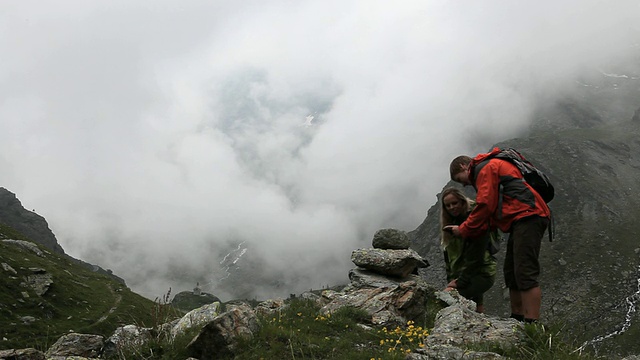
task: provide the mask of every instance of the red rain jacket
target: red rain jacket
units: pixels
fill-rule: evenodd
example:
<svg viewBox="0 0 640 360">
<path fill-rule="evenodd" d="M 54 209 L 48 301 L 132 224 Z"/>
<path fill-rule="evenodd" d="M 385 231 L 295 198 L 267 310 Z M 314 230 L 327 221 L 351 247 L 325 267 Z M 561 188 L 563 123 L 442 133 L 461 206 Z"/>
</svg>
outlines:
<svg viewBox="0 0 640 360">
<path fill-rule="evenodd" d="M 537 192 L 528 184 L 524 180 L 522 175 L 516 166 L 505 160 L 493 158 L 488 160 L 485 159 L 501 151 L 496 147 L 489 153 L 479 154 L 471 161 L 469 169 L 469 179 L 477 192 L 476 199 L 476 206 L 465 221 L 459 227 L 460 232 L 463 237 L 471 238 L 480 236 L 487 231 L 490 224 L 504 232 L 510 232 L 511 226 L 514 221 L 528 216 L 537 215 L 546 218 L 550 218 L 550 211 L 547 205 Z"/>
</svg>

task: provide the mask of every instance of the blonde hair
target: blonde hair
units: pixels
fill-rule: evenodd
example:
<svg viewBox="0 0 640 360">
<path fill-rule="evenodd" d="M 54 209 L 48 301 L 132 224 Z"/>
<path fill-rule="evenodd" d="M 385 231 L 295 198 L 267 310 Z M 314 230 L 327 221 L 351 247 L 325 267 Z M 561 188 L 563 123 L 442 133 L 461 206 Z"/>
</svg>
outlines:
<svg viewBox="0 0 640 360">
<path fill-rule="evenodd" d="M 446 189 L 442 192 L 440 201 L 441 205 L 440 214 L 441 241 L 441 245 L 443 249 L 447 246 L 449 242 L 453 237 L 451 233 L 443 231 L 442 229 L 445 226 L 454 224 L 454 217 L 449 214 L 445 207 L 444 198 L 449 195 L 453 195 L 464 203 L 463 213 L 466 214 L 470 211 L 474 203 L 474 201 L 466 196 L 460 189 L 451 187 Z"/>
</svg>

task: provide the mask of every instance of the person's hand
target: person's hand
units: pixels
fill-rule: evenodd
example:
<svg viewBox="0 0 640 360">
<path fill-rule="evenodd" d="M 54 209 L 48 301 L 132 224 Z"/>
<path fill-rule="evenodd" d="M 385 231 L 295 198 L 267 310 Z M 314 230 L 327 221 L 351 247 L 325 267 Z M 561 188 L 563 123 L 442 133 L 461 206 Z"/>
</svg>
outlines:
<svg viewBox="0 0 640 360">
<path fill-rule="evenodd" d="M 455 279 L 448 283 L 448 284 L 444 291 L 451 291 L 457 288 L 457 279 Z"/>
<path fill-rule="evenodd" d="M 460 236 L 459 226 L 457 225 L 448 225 L 444 227 L 443 226 L 443 231 L 448 232 L 454 235 L 455 236 Z"/>
</svg>

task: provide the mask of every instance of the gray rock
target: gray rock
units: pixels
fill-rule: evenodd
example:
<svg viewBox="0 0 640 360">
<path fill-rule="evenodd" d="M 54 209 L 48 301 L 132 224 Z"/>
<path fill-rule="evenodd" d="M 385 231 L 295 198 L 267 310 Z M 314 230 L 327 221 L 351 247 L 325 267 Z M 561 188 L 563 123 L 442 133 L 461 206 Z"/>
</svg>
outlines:
<svg viewBox="0 0 640 360">
<path fill-rule="evenodd" d="M 44 295 L 48 290 L 51 284 L 53 284 L 53 280 L 51 275 L 46 273 L 37 273 L 32 275 L 27 276 L 25 282 L 21 283 L 21 286 L 26 287 L 31 289 L 39 296 Z"/>
<path fill-rule="evenodd" d="M 446 345 L 459 346 L 477 343 L 487 343 L 498 344 L 506 348 L 510 348 L 524 342 L 525 336 L 522 323 L 514 319 L 507 319 L 492 317 L 477 313 L 464 304 L 459 304 L 447 307 L 439 311 L 436 317 L 434 328 L 424 344 L 427 347 L 438 345 Z"/>
<path fill-rule="evenodd" d="M 78 356 L 92 358 L 97 358 L 104 344 L 104 340 L 103 336 L 86 334 L 70 333 L 61 337 L 49 348 L 45 354 L 48 358 L 58 356 Z"/>
<path fill-rule="evenodd" d="M 19 319 L 23 322 L 24 325 L 30 325 L 36 321 L 36 318 L 32 316 L 23 316 Z"/>
<path fill-rule="evenodd" d="M 413 250 L 394 250 L 372 249 L 357 249 L 352 252 L 351 259 L 354 264 L 365 269 L 373 271 L 380 274 L 385 275 L 401 277 L 405 277 L 411 273 L 417 268 L 428 266 L 418 253 Z"/>
<path fill-rule="evenodd" d="M 471 351 L 448 345 L 434 345 L 434 346 L 417 349 L 416 352 L 409 354 L 404 360 L 482 360 L 505 359 L 506 358 L 498 354 L 490 352 L 483 352 Z"/>
<path fill-rule="evenodd" d="M 17 273 L 15 269 L 14 269 L 9 265 L 5 263 L 2 263 L 1 265 L 4 271 L 10 272 L 11 273 L 15 275 L 17 275 Z"/>
<path fill-rule="evenodd" d="M 277 299 L 272 299 L 264 301 L 258 304 L 255 308 L 255 312 L 260 315 L 269 316 L 274 314 L 280 312 L 288 306 L 285 303 L 284 299 L 279 298 Z"/>
<path fill-rule="evenodd" d="M 397 249 L 395 250 L 409 249 L 410 244 L 410 240 L 406 232 L 401 230 L 393 229 L 382 229 L 377 231 L 374 235 L 372 243 L 373 247 L 379 249 Z"/>
<path fill-rule="evenodd" d="M 349 278 L 351 282 L 348 286 L 355 288 L 390 288 L 399 286 L 402 282 L 412 280 L 416 281 L 420 279 L 420 277 L 415 275 L 409 275 L 404 278 L 390 277 L 368 270 L 360 268 L 356 268 L 349 271 Z"/>
<path fill-rule="evenodd" d="M 24 349 L 16 349 L 0 350 L 0 359 L 15 360 L 45 360 L 45 354 L 33 348 L 28 348 Z"/>
<path fill-rule="evenodd" d="M 9 244 L 21 247 L 36 254 L 37 256 L 44 257 L 44 252 L 41 250 L 39 248 L 36 244 L 28 241 L 20 240 L 6 239 L 8 240 L 3 240 L 3 242 Z"/>
<path fill-rule="evenodd" d="M 321 305 L 322 307 L 324 304 L 322 301 L 322 297 L 312 292 L 303 292 L 300 296 L 301 299 L 312 301 Z"/>
<path fill-rule="evenodd" d="M 114 332 L 105 342 L 103 348 L 103 354 L 107 357 L 114 356 L 123 350 L 142 346 L 152 338 L 151 330 L 153 329 L 139 327 L 135 325 L 127 325 L 122 327 L 117 328 Z"/>
<path fill-rule="evenodd" d="M 474 312 L 476 308 L 476 303 L 473 301 L 460 296 L 456 289 L 449 292 L 443 291 L 439 291 L 435 292 L 435 297 L 449 306 L 456 306 L 456 305 Z"/>
<path fill-rule="evenodd" d="M 257 317 L 255 313 L 249 306 L 244 304 L 236 306 L 231 306 L 230 310 L 220 315 L 203 327 L 197 337 L 189 344 L 187 348 L 190 355 L 201 360 L 214 359 L 218 359 L 232 356 L 237 346 L 237 340 L 240 338 L 252 338 L 259 329 L 259 325 Z"/>
<path fill-rule="evenodd" d="M 171 330 L 171 334 L 172 338 L 184 333 L 193 328 L 204 326 L 215 318 L 220 314 L 220 302 L 214 302 L 214 303 L 205 305 L 199 308 L 193 310 L 184 315 Z"/>
<path fill-rule="evenodd" d="M 394 326 L 406 324 L 407 320 L 419 318 L 425 314 L 425 304 L 427 295 L 433 292 L 433 289 L 418 281 L 411 280 L 395 284 L 391 283 L 389 287 L 364 287 L 360 288 L 350 287 L 346 288 L 344 292 L 333 297 L 332 301 L 322 308 L 320 312 L 325 314 L 334 312 L 343 307 L 348 306 L 357 308 L 366 311 L 371 318 L 371 322 L 375 324 L 389 326 Z"/>
</svg>

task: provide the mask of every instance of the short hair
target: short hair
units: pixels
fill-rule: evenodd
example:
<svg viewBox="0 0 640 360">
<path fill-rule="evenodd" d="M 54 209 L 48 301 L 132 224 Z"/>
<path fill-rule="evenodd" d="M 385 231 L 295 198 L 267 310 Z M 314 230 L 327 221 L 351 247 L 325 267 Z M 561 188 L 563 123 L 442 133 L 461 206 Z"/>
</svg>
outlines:
<svg viewBox="0 0 640 360">
<path fill-rule="evenodd" d="M 470 164 L 472 160 L 471 157 L 465 155 L 461 155 L 453 159 L 450 165 L 450 176 L 452 180 L 456 175 L 462 171 L 462 166 Z"/>
</svg>

